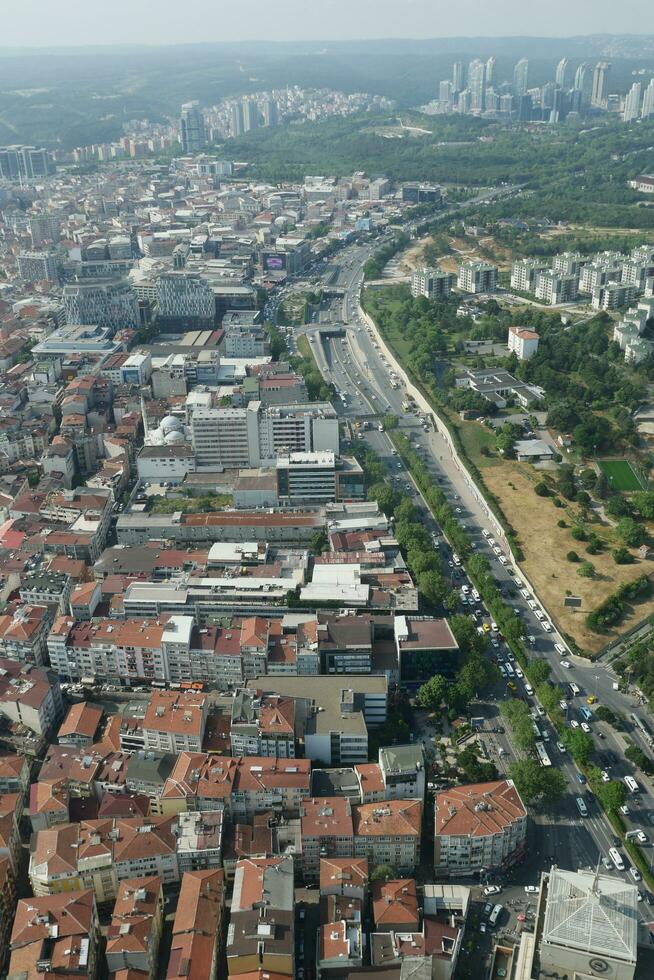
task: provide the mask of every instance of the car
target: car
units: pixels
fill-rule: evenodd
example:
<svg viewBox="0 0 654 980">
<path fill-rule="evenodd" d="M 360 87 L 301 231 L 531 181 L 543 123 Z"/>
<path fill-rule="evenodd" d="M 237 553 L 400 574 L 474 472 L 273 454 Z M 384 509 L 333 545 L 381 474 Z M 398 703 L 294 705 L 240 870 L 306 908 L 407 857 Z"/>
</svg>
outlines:
<svg viewBox="0 0 654 980">
<path fill-rule="evenodd" d="M 561 660 L 563 661 L 560 661 L 561 666 L 567 669 L 571 669 L 571 664 L 570 662 L 566 660 Z"/>
<path fill-rule="evenodd" d="M 552 628 L 550 623 L 546 620 L 545 620 L 541 622 L 541 626 L 544 631 L 548 633 L 551 632 Z"/>
<path fill-rule="evenodd" d="M 487 929 L 487 925 L 485 922 L 481 922 L 480 927 L 480 932 L 482 933 L 486 933 Z"/>
<path fill-rule="evenodd" d="M 579 721 L 578 723 L 575 719 L 571 719 L 570 724 L 571 728 L 575 729 L 579 728 Z"/>
<path fill-rule="evenodd" d="M 589 695 L 586 700 L 588 705 L 593 705 L 597 702 L 598 698 L 594 695 Z"/>
<path fill-rule="evenodd" d="M 477 632 L 480 636 L 484 636 L 485 634 L 485 632 L 482 626 L 477 626 Z"/>
<path fill-rule="evenodd" d="M 483 894 L 486 896 L 493 895 L 501 893 L 502 889 L 499 885 L 486 885 L 483 890 Z"/>
<path fill-rule="evenodd" d="M 528 885 L 523 887 L 526 894 L 539 894 L 539 886 L 535 885 Z"/>
<path fill-rule="evenodd" d="M 619 807 L 620 814 L 621 813 L 626 816 L 630 814 L 630 810 L 628 806 L 628 805 L 625 804 Z"/>
<path fill-rule="evenodd" d="M 603 782 L 609 782 L 611 777 L 606 769 L 602 770 L 601 771 L 601 778 Z"/>
<path fill-rule="evenodd" d="M 587 781 L 585 776 L 582 772 L 578 772 L 577 771 L 576 776 L 577 779 L 580 784 L 585 785 Z"/>
<path fill-rule="evenodd" d="M 633 866 L 629 866 L 629 874 L 632 876 L 633 880 L 637 882 L 642 880 L 642 876 L 638 870 Z"/>
<path fill-rule="evenodd" d="M 554 646 L 555 650 L 560 656 L 564 656 L 566 652 L 565 648 L 562 644 L 558 643 L 555 643 Z"/>
<path fill-rule="evenodd" d="M 513 577 L 513 579 L 512 579 L 514 583 L 519 589 L 523 587 L 523 584 L 521 580 L 517 577 Z"/>
<path fill-rule="evenodd" d="M 523 672 L 521 668 L 516 666 L 515 669 L 515 673 L 518 678 L 523 678 L 524 676 Z"/>
<path fill-rule="evenodd" d="M 516 692 L 517 691 L 517 687 L 513 681 L 509 680 L 507 683 L 507 688 L 509 688 L 512 692 Z"/>
<path fill-rule="evenodd" d="M 491 620 L 491 630 L 496 633 L 499 632 L 499 628 L 497 624 L 494 620 Z"/>
<path fill-rule="evenodd" d="M 485 622 L 482 627 L 484 632 L 488 634 L 491 630 L 491 626 L 487 623 Z"/>
<path fill-rule="evenodd" d="M 559 752 L 563 754 L 567 751 L 565 746 L 562 742 L 557 742 L 557 748 Z"/>
<path fill-rule="evenodd" d="M 641 830 L 637 830 L 636 837 L 638 841 L 642 844 L 646 844 L 648 841 L 647 835 Z"/>
<path fill-rule="evenodd" d="M 649 892 L 645 892 L 644 897 L 645 902 L 650 906 L 654 905 L 654 896 Z"/>
<path fill-rule="evenodd" d="M 493 637 L 491 640 L 491 644 L 493 648 L 498 649 L 499 647 L 499 642 Z"/>
<path fill-rule="evenodd" d="M 529 599 L 530 595 L 528 591 L 526 589 L 522 588 L 520 591 L 520 593 L 525 599 Z"/>
<path fill-rule="evenodd" d="M 563 699 L 562 698 L 559 702 L 562 711 L 567 711 L 567 706 L 568 708 L 567 702 Z"/>
<path fill-rule="evenodd" d="M 487 902 L 484 906 L 483 908 L 482 915 L 486 917 L 489 916 L 492 911 L 493 907 L 493 903 L 491 902 Z"/>
<path fill-rule="evenodd" d="M 617 836 L 613 836 L 612 839 L 612 846 L 618 848 L 623 844 L 621 843 L 623 843 L 621 838 Z"/>
<path fill-rule="evenodd" d="M 581 722 L 581 728 L 586 734 L 590 734 L 591 732 L 590 726 L 585 722 Z"/>
<path fill-rule="evenodd" d="M 601 860 L 603 867 L 608 870 L 612 870 L 613 868 L 613 864 L 611 860 L 607 857 L 605 855 Z"/>
</svg>

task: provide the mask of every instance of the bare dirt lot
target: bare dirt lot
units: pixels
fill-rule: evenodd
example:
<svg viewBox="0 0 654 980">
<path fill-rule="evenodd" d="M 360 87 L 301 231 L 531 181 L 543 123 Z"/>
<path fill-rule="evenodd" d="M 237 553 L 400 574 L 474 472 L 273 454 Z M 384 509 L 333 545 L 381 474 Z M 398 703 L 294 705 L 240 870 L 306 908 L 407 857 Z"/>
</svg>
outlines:
<svg viewBox="0 0 654 980">
<path fill-rule="evenodd" d="M 616 565 L 610 550 L 617 545 L 612 527 L 597 520 L 587 525 L 608 543 L 603 554 L 587 555 L 585 542 L 575 540 L 570 534 L 570 526 L 579 509 L 572 505 L 562 509 L 553 506 L 552 499 L 539 497 L 533 490 L 541 476 L 528 464 L 499 461 L 484 468 L 483 476 L 488 488 L 496 495 L 507 518 L 517 531 L 525 557 L 522 566 L 560 628 L 572 636 L 580 647 L 590 653 L 601 649 L 605 644 L 654 611 L 654 600 L 636 605 L 617 629 L 606 634 L 597 634 L 586 629 L 585 616 L 618 588 L 622 582 L 629 581 L 654 570 L 654 561 L 637 559 L 632 565 Z M 589 580 L 578 575 L 579 564 L 569 562 L 566 558 L 568 551 L 576 551 L 581 561 L 590 560 L 595 567 L 596 577 Z M 582 599 L 581 609 L 575 610 L 562 605 L 567 590 Z M 556 525 L 561 518 L 569 525 L 563 529 Z"/>
</svg>

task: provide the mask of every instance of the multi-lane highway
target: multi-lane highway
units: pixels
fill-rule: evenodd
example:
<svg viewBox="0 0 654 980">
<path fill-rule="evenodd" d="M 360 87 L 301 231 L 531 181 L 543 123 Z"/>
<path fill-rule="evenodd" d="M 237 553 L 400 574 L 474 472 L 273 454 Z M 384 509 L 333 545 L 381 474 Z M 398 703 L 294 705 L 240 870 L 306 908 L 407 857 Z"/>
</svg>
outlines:
<svg viewBox="0 0 654 980">
<path fill-rule="evenodd" d="M 401 427 L 449 499 L 477 551 L 489 559 L 499 588 L 523 623 L 533 654 L 545 658 L 551 666 L 552 679 L 568 692 L 566 714 L 569 722 L 581 723 L 580 707 L 587 707 L 587 697 L 592 696 L 627 719 L 638 708 L 635 699 L 614 689 L 615 678 L 605 664 L 593 664 L 571 655 L 554 625 L 547 633 L 541 622 L 549 623 L 536 597 L 519 576 L 498 528 L 490 518 L 478 490 L 459 467 L 444 437 L 415 413 L 403 411 L 406 395 L 401 368 L 384 355 L 377 332 L 365 322 L 359 303 L 364 267 L 373 246 L 352 244 L 338 254 L 338 276 L 329 283 L 343 291 L 343 296 L 324 303 L 315 323 L 305 328 L 320 370 L 339 395 L 335 402 L 340 415 L 351 423 L 367 417 L 373 422 L 370 429 L 356 432 L 355 438 L 363 438 L 388 466 L 389 478 L 395 485 L 410 492 L 425 524 L 439 539 L 442 561 L 456 588 L 467 581 L 453 563 L 451 552 L 412 481 L 395 452 L 390 438 L 377 427 L 384 413 L 390 412 L 399 417 Z M 614 835 L 601 810 L 578 779 L 578 773 L 568 754 L 558 751 L 553 730 L 547 746 L 553 764 L 565 773 L 571 790 L 553 820 L 543 818 L 540 837 L 543 855 L 569 856 L 569 867 L 579 863 L 595 865 L 599 856 L 606 856 Z M 589 722 L 598 747 L 600 767 L 607 769 L 611 778 L 620 779 L 634 772 L 624 757 L 624 736 L 595 718 Z M 654 834 L 654 795 L 641 774 L 635 773 L 641 791 L 628 799 L 630 813 L 624 816 L 628 827 L 643 828 L 648 835 Z M 514 759 L 514 750 L 508 735 L 492 734 L 488 746 L 500 768 Z M 629 736 L 650 753 L 646 740 L 628 721 Z M 581 795 L 588 804 L 588 816 L 582 819 L 575 801 Z M 508 651 L 501 646 L 495 653 L 500 663 L 508 661 Z M 329 335 L 323 328 L 342 326 L 342 336 Z M 570 683 L 578 685 L 581 694 L 570 698 Z M 644 904 L 640 907 L 643 919 L 653 918 Z M 516 679 L 520 693 L 524 693 L 523 681 Z M 497 697 L 507 696 L 502 689 Z"/>
</svg>

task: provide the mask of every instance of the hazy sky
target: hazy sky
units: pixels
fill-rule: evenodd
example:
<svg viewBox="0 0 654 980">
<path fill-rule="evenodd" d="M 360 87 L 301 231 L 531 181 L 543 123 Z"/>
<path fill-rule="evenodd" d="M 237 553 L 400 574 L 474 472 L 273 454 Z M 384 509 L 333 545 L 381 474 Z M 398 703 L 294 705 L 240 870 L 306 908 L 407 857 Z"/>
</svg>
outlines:
<svg viewBox="0 0 654 980">
<path fill-rule="evenodd" d="M 439 0 L 187 0 L 0 0 L 0 46 L 27 46 L 132 43 L 166 43 L 207 41 L 332 39 L 512 35 L 568 36 L 573 34 L 613 32 L 654 33 L 654 2 L 648 0 L 551 0 L 540 4 L 533 0 L 460 0 L 456 3 Z"/>
</svg>

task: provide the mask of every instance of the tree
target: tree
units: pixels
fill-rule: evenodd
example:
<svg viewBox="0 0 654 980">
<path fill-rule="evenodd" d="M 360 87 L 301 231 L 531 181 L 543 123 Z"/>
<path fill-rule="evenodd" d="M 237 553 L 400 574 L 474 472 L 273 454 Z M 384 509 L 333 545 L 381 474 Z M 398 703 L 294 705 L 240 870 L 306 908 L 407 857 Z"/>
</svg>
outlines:
<svg viewBox="0 0 654 980">
<path fill-rule="evenodd" d="M 599 705 L 595 710 L 595 715 L 598 720 L 603 721 L 614 726 L 616 726 L 619 720 L 617 715 L 605 705 Z"/>
<path fill-rule="evenodd" d="M 610 490 L 608 479 L 604 471 L 600 471 L 596 484 L 596 493 L 599 499 L 605 499 L 608 497 Z"/>
<path fill-rule="evenodd" d="M 573 563 L 580 561 L 579 556 L 577 552 L 572 550 L 567 553 L 566 557 L 568 561 Z"/>
<path fill-rule="evenodd" d="M 632 499 L 634 507 L 641 516 L 647 520 L 654 520 L 654 491 L 646 491 L 634 494 Z"/>
<path fill-rule="evenodd" d="M 383 417 L 382 422 L 383 426 L 386 431 L 390 431 L 398 428 L 399 422 L 397 416 L 393 414 L 388 414 Z"/>
<path fill-rule="evenodd" d="M 396 874 L 395 870 L 390 865 L 384 864 L 379 864 L 375 866 L 370 874 L 370 880 L 373 881 L 394 880 Z"/>
<path fill-rule="evenodd" d="M 550 676 L 551 670 L 549 663 L 543 659 L 535 659 L 530 661 L 527 671 L 530 680 L 533 685 L 538 686 L 548 680 Z"/>
<path fill-rule="evenodd" d="M 601 782 L 596 791 L 605 810 L 609 813 L 616 813 L 625 804 L 626 792 L 624 784 L 615 780 L 605 783 Z"/>
<path fill-rule="evenodd" d="M 436 712 L 440 711 L 442 704 L 447 702 L 448 691 L 450 684 L 443 675 L 437 674 L 428 679 L 420 688 L 416 697 L 416 703 L 421 707 L 427 710 Z"/>
<path fill-rule="evenodd" d="M 524 802 L 528 804 L 541 800 L 545 803 L 554 803 L 566 792 L 566 781 L 564 776 L 558 769 L 542 767 L 539 762 L 530 758 L 518 760 L 509 769 L 509 775 L 513 780 Z"/>
<path fill-rule="evenodd" d="M 498 775 L 497 769 L 493 763 L 482 761 L 478 758 L 477 750 L 471 743 L 458 756 L 457 763 L 467 782 L 475 783 L 496 780 Z"/>
<path fill-rule="evenodd" d="M 374 483 L 368 490 L 368 499 L 377 501 L 379 508 L 383 511 L 386 516 L 392 516 L 397 500 L 397 496 L 392 487 L 386 483 Z"/>
<path fill-rule="evenodd" d="M 562 741 L 577 764 L 585 767 L 589 762 L 594 750 L 594 741 L 591 735 L 584 732 L 580 729 L 565 729 L 562 735 Z"/>
<path fill-rule="evenodd" d="M 474 653 L 483 653 L 486 647 L 486 638 L 481 636 L 477 632 L 476 622 L 469 616 L 460 614 L 452 617 L 449 622 L 450 627 L 459 646 L 462 656 L 465 658 Z"/>
<path fill-rule="evenodd" d="M 541 481 L 535 485 L 534 489 L 536 494 L 542 497 L 546 497 L 550 496 L 550 490 L 548 486 L 544 481 Z"/>
<path fill-rule="evenodd" d="M 643 526 L 630 517 L 624 517 L 618 523 L 616 531 L 624 543 L 624 544 L 630 547 L 637 547 L 642 544 L 645 536 L 645 530 Z"/>
<path fill-rule="evenodd" d="M 419 590 L 427 602 L 433 605 L 443 601 L 448 594 L 449 588 L 447 583 L 441 574 L 436 571 L 431 570 L 424 572 L 418 576 L 418 584 Z"/>
<path fill-rule="evenodd" d="M 398 504 L 395 511 L 395 518 L 398 523 L 402 522 L 413 523 L 416 519 L 416 509 L 409 497 L 404 496 Z"/>
<path fill-rule="evenodd" d="M 593 564 L 588 561 L 584 561 L 577 570 L 577 572 L 580 576 L 588 578 L 593 578 L 595 574 L 595 569 Z"/>
<path fill-rule="evenodd" d="M 642 749 L 633 744 L 626 747 L 624 754 L 626 758 L 645 773 L 649 775 L 654 774 L 654 765 Z"/>
<path fill-rule="evenodd" d="M 634 557 L 627 548 L 622 546 L 613 550 L 612 554 L 616 564 L 629 564 L 634 562 Z"/>
<path fill-rule="evenodd" d="M 630 504 L 625 498 L 618 494 L 617 494 L 609 499 L 606 505 L 606 510 L 609 515 L 618 518 L 631 515 L 632 510 Z"/>
</svg>

